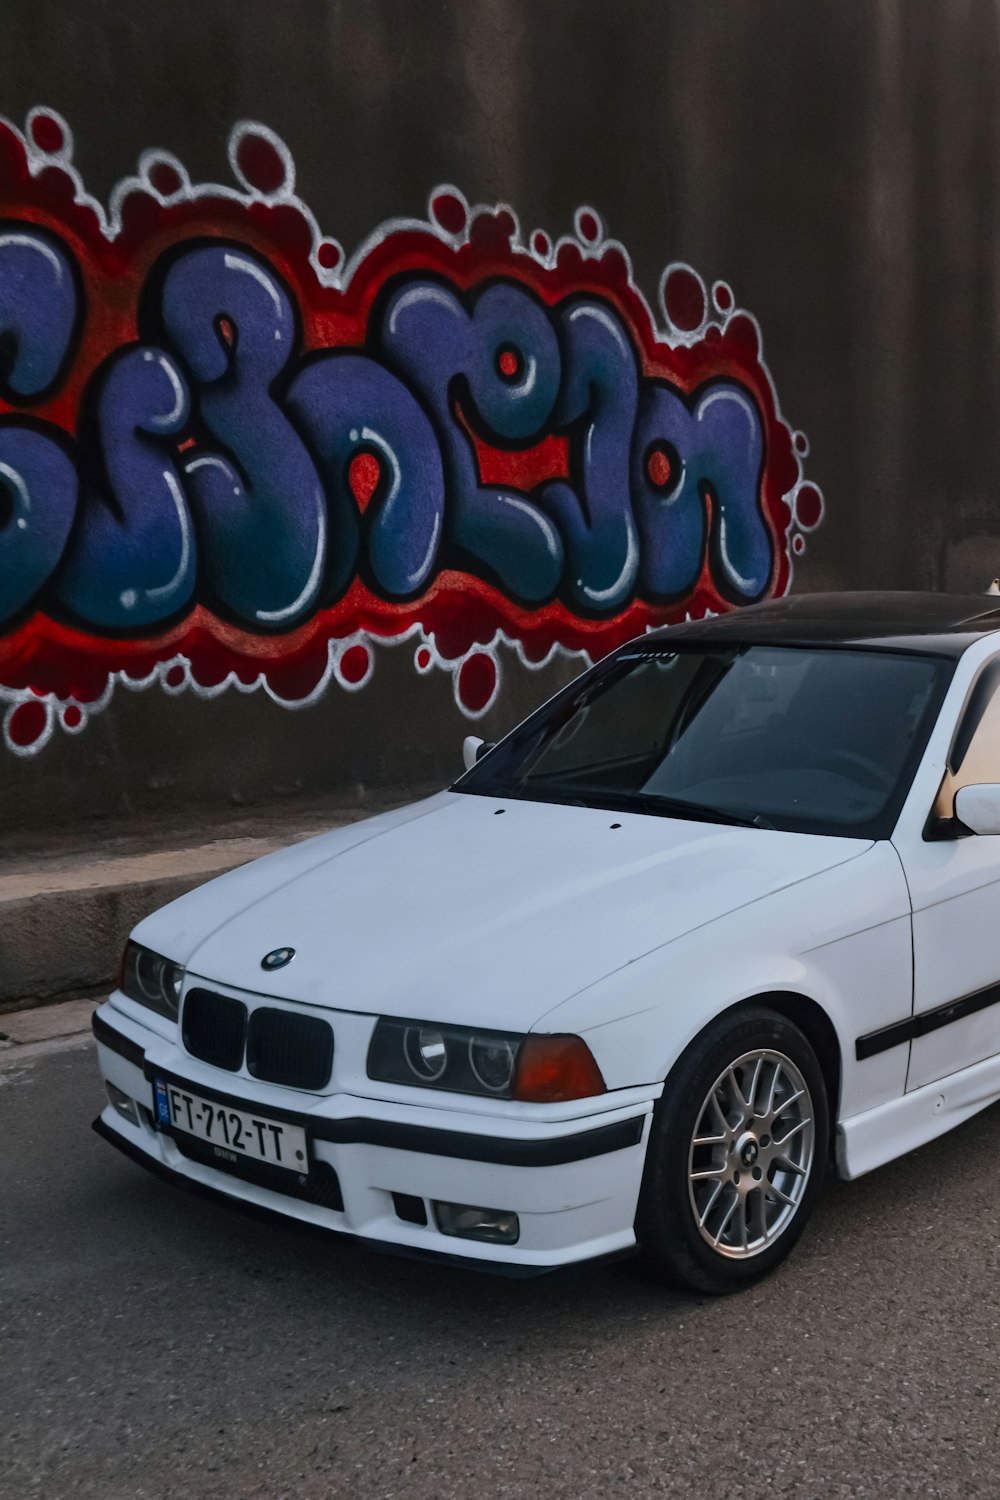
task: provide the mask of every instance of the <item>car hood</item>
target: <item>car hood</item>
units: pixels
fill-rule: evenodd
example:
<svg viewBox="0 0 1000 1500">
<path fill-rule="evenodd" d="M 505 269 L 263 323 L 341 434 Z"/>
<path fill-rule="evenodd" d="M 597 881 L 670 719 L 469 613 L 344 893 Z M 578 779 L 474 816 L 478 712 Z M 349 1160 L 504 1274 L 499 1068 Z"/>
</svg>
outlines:
<svg viewBox="0 0 1000 1500">
<path fill-rule="evenodd" d="M 321 836 L 240 868 L 179 899 L 138 926 L 135 937 L 207 980 L 278 997 L 345 1010 L 527 1030 L 555 1005 L 629 962 L 728 913 L 857 856 L 871 845 L 866 841 L 727 826 L 578 807 L 443 793 L 420 804 Z M 294 960 L 280 971 L 264 972 L 260 960 L 279 946 L 295 948 Z"/>
</svg>

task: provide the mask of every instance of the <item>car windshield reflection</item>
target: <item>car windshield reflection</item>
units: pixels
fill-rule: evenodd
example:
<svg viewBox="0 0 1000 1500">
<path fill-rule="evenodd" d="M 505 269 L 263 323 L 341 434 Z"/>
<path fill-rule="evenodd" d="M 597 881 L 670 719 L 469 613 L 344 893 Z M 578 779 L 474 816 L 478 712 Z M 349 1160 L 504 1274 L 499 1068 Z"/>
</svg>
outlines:
<svg viewBox="0 0 1000 1500">
<path fill-rule="evenodd" d="M 949 663 L 932 655 L 872 649 L 751 646 L 665 650 L 639 647 L 626 648 L 574 683 L 507 737 L 456 785 L 458 791 L 778 829 L 885 838 L 891 830 L 950 676 Z"/>
</svg>

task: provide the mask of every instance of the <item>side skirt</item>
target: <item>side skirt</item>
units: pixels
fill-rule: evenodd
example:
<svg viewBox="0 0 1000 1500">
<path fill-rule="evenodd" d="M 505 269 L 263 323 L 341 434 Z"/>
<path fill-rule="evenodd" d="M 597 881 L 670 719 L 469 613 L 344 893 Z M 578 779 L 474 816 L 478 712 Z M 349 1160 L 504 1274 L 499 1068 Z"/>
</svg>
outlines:
<svg viewBox="0 0 1000 1500">
<path fill-rule="evenodd" d="M 836 1138 L 836 1161 L 839 1176 L 851 1180 L 933 1140 L 1000 1099 L 1000 1056 L 996 1056 L 925 1085 L 873 1109 L 839 1122 Z"/>
</svg>

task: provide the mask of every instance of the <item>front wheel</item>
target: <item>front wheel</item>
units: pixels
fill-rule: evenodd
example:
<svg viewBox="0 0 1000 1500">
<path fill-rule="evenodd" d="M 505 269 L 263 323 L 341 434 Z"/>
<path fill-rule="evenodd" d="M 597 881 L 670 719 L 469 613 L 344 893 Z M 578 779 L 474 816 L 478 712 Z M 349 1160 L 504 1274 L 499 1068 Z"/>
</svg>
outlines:
<svg viewBox="0 0 1000 1500">
<path fill-rule="evenodd" d="M 778 1013 L 756 1007 L 719 1020 L 697 1039 L 672 1072 L 654 1114 L 635 1228 L 644 1258 L 656 1271 L 701 1292 L 726 1293 L 761 1277 L 787 1255 L 803 1230 L 823 1181 L 829 1138 L 828 1102 L 822 1073 L 810 1043 L 800 1029 Z"/>
</svg>

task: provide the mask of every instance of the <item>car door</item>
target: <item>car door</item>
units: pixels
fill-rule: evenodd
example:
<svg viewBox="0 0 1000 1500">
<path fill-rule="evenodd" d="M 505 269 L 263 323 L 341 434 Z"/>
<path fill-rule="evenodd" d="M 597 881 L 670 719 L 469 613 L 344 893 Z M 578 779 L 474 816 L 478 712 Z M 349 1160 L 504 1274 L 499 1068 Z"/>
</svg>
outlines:
<svg viewBox="0 0 1000 1500">
<path fill-rule="evenodd" d="M 909 1033 L 912 1038 L 907 1090 L 918 1088 L 1000 1052 L 1000 836 L 971 836 L 954 818 L 954 797 L 960 786 L 1000 782 L 1000 657 L 995 653 L 980 666 L 969 687 L 948 752 L 945 771 L 925 822 L 912 821 L 894 837 L 909 887 L 912 909 L 914 982 L 914 1007 Z"/>
</svg>

